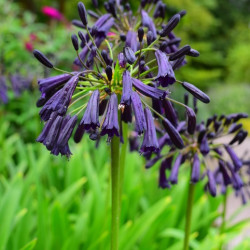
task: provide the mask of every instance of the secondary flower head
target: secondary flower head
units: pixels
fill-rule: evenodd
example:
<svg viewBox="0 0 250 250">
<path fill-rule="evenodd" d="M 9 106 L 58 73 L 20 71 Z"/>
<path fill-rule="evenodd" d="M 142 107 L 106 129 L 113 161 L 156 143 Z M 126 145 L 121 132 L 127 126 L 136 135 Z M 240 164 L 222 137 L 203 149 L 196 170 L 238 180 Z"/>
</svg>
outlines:
<svg viewBox="0 0 250 250">
<path fill-rule="evenodd" d="M 146 168 L 153 166 L 156 162 L 161 161 L 161 165 L 159 169 L 159 186 L 162 188 L 169 188 L 173 185 L 177 184 L 181 165 L 185 162 L 190 168 L 190 181 L 194 184 L 207 177 L 207 181 L 206 188 L 212 196 L 216 196 L 219 192 L 219 186 L 221 193 L 225 193 L 227 188 L 231 187 L 242 196 L 244 192 L 243 188 L 244 178 L 244 162 L 238 157 L 233 148 L 244 141 L 247 136 L 247 132 L 242 127 L 240 120 L 248 116 L 241 113 L 237 114 L 225 115 L 218 117 L 215 115 L 207 119 L 207 122 L 196 123 L 196 114 L 191 108 L 183 104 L 186 111 L 186 120 L 182 121 L 176 121 L 176 129 L 167 118 L 163 121 L 162 126 L 159 122 L 156 127 L 158 132 L 161 136 L 158 141 L 160 150 L 155 154 L 143 154 L 147 160 Z M 157 116 L 169 116 L 164 109 Z M 188 101 L 187 95 L 184 96 L 186 105 Z M 232 138 L 228 140 L 230 134 Z M 167 163 L 167 168 L 163 166 Z M 196 105 L 196 100 L 193 104 Z M 175 112 L 173 107 L 172 112 Z M 168 140 L 168 135 L 171 140 Z M 193 108 L 197 110 L 196 106 Z"/>
<path fill-rule="evenodd" d="M 76 56 L 74 63 L 80 67 L 79 72 L 71 72 L 60 70 L 40 50 L 34 50 L 33 54 L 44 66 L 59 71 L 59 75 L 43 79 L 38 81 L 41 96 L 36 105 L 42 107 L 40 111 L 41 119 L 46 122 L 45 129 L 47 139 L 39 140 L 54 154 L 60 153 L 69 157 L 70 153 L 67 142 L 75 126 L 74 142 L 80 142 L 84 134 L 88 134 L 91 140 L 99 140 L 102 136 L 107 136 L 107 141 L 112 140 L 113 136 L 119 136 L 122 143 L 123 139 L 123 123 L 133 123 L 137 136 L 144 135 L 140 150 L 142 154 L 158 153 L 166 141 L 170 141 L 179 148 L 183 148 L 184 144 L 178 129 L 178 120 L 173 107 L 168 87 L 176 82 L 181 87 L 189 88 L 194 95 L 202 96 L 201 101 L 208 102 L 201 90 L 197 95 L 197 90 L 177 80 L 174 71 L 185 65 L 185 56 L 197 56 L 198 51 L 192 50 L 190 46 L 185 46 L 179 49 L 181 39 L 173 35 L 173 30 L 180 21 L 181 15 L 176 13 L 165 25 L 166 7 L 161 1 L 142 1 L 138 11 L 134 16 L 128 4 L 123 4 L 119 1 L 110 0 L 104 4 L 107 13 L 103 15 L 92 11 L 87 11 L 85 6 L 82 2 L 78 3 L 79 20 L 73 20 L 72 24 L 81 29 L 77 34 L 70 34 L 69 42 L 71 40 Z M 160 118 L 168 133 L 168 137 L 158 142 L 157 138 L 159 134 L 155 126 L 160 122 L 154 119 Z M 166 117 L 158 116 L 162 111 L 166 112 Z M 149 9 L 154 9 L 153 16 L 150 16 Z M 94 6 L 99 6 L 97 1 L 93 1 Z M 194 126 L 194 122 L 191 118 L 190 125 Z M 63 126 L 62 130 L 58 129 Z"/>
</svg>

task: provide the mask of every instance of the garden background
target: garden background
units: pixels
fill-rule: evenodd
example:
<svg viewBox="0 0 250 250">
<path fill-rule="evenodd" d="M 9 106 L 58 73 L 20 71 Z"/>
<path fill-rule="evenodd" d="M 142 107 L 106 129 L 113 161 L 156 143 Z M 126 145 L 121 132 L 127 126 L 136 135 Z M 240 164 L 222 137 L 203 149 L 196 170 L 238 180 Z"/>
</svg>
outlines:
<svg viewBox="0 0 250 250">
<path fill-rule="evenodd" d="M 51 74 L 35 60 L 32 53 L 33 47 L 41 50 L 62 68 L 73 67 L 72 62 L 76 56 L 70 40 L 70 35 L 79 30 L 71 25 L 71 20 L 79 18 L 76 9 L 77 1 L 34 1 L 29 0 L 17 1 L 8 1 L 0 0 L 0 76 L 7 78 L 8 90 L 8 101 L 0 101 L 0 250 L 31 249 L 108 249 L 110 233 L 110 162 L 105 141 L 101 142 L 99 150 L 95 148 L 95 142 L 90 142 L 86 136 L 80 144 L 71 144 L 73 155 L 69 161 L 65 158 L 51 156 L 41 144 L 35 142 L 43 126 L 39 117 L 36 102 L 39 97 L 37 79 Z M 189 62 L 179 73 L 178 79 L 187 79 L 206 92 L 211 97 L 211 103 L 207 105 L 199 104 L 199 120 L 203 120 L 215 113 L 219 115 L 240 112 L 250 113 L 250 45 L 250 0 L 237 0 L 167 0 L 168 17 L 183 9 L 187 10 L 187 15 L 177 28 L 175 33 L 182 38 L 182 45 L 189 44 L 200 52 L 200 58 L 188 58 Z M 153 249 L 157 250 L 181 248 L 184 235 L 185 204 L 187 193 L 187 174 L 183 173 L 181 183 L 170 190 L 162 190 L 158 188 L 158 165 L 146 171 L 144 159 L 135 153 L 131 153 L 126 160 L 124 187 L 122 199 L 120 249 Z M 230 249 L 250 249 L 250 240 L 245 233 L 249 228 L 249 202 L 242 207 L 240 198 L 229 200 L 226 231 L 221 234 L 219 228 L 221 212 L 220 208 L 224 197 L 213 198 L 206 194 L 202 182 L 196 190 L 192 226 L 191 249 L 218 249 L 223 244 Z M 14 75 L 19 75 L 29 79 L 31 84 L 19 93 L 9 79 Z M 42 11 L 44 6 L 50 6 L 58 9 L 65 16 L 60 21 L 52 19 Z M 247 154 L 250 144 L 248 139 L 240 150 L 241 155 Z M 177 99 L 183 100 L 184 90 L 173 93 Z M 244 126 L 250 133 L 250 120 L 245 120 Z M 84 1 L 88 9 L 94 9 L 90 1 Z M 130 1 L 135 8 L 139 1 Z"/>
</svg>

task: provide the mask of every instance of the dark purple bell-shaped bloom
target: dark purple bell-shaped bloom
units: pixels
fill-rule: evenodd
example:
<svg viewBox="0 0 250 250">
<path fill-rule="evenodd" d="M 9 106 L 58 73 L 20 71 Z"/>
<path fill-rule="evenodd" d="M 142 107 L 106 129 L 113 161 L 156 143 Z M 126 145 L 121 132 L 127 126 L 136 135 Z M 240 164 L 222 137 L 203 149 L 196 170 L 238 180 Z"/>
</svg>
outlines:
<svg viewBox="0 0 250 250">
<path fill-rule="evenodd" d="M 235 169 L 235 171 L 238 171 L 242 166 L 242 162 L 235 153 L 233 149 L 230 147 L 226 145 L 224 145 L 226 150 L 232 161 L 234 165 Z"/>
<path fill-rule="evenodd" d="M 170 63 L 165 53 L 160 50 L 157 50 L 155 53 L 158 65 L 158 74 L 156 78 L 160 84 L 161 86 L 166 87 L 171 84 L 172 84 L 176 81 L 174 72 Z"/>
<path fill-rule="evenodd" d="M 130 105 L 131 103 L 132 86 L 132 79 L 130 75 L 130 73 L 127 69 L 125 72 L 124 70 L 122 82 L 123 86 L 122 92 L 121 101 L 120 103 L 126 105 Z"/>
<path fill-rule="evenodd" d="M 68 142 L 70 138 L 77 121 L 77 116 L 69 117 L 69 120 L 64 124 L 60 132 L 57 142 L 58 147 L 59 147 L 63 148 Z"/>
<path fill-rule="evenodd" d="M 126 47 L 130 47 L 134 53 L 135 52 L 136 52 L 138 47 L 137 34 L 136 32 L 129 30 L 126 37 Z"/>
<path fill-rule="evenodd" d="M 143 143 L 142 143 L 140 151 L 143 153 L 144 152 L 158 152 L 159 150 L 159 146 L 158 142 L 155 128 L 154 121 L 152 114 L 149 108 L 147 106 L 144 111 L 146 120 L 146 130 L 144 136 Z"/>
<path fill-rule="evenodd" d="M 205 156 L 209 153 L 210 150 L 207 138 L 207 136 L 205 135 L 202 140 L 200 145 L 200 149 L 201 153 Z"/>
<path fill-rule="evenodd" d="M 49 118 L 50 119 L 46 122 L 44 127 L 41 133 L 37 139 L 35 140 L 41 143 L 43 143 L 48 134 L 53 123 L 58 115 L 57 112 L 53 112 Z"/>
<path fill-rule="evenodd" d="M 171 169 L 172 159 L 172 157 L 167 157 L 169 158 L 164 159 L 161 164 L 159 171 L 159 187 L 163 189 L 165 188 L 169 188 L 171 187 L 169 182 L 166 176 L 166 171 L 167 169 Z"/>
<path fill-rule="evenodd" d="M 74 92 L 77 85 L 79 79 L 79 75 L 74 75 L 64 86 L 64 87 L 57 92 L 51 97 L 49 101 L 48 100 L 42 109 L 41 108 L 40 114 L 41 118 L 45 121 L 49 119 L 50 115 L 53 111 L 57 111 L 59 113 L 58 114 L 62 115 L 66 114 L 71 98 Z"/>
<path fill-rule="evenodd" d="M 200 162 L 199 157 L 197 153 L 195 153 L 193 159 L 192 171 L 191 176 L 191 182 L 193 183 L 197 183 L 199 181 L 200 177 Z"/>
<path fill-rule="evenodd" d="M 214 198 L 216 195 L 216 182 L 213 174 L 209 169 L 207 172 L 208 181 L 208 185 L 207 186 L 210 193 Z"/>
<path fill-rule="evenodd" d="M 177 127 L 178 123 L 178 118 L 175 110 L 171 102 L 172 101 L 170 101 L 166 99 L 164 99 L 162 103 L 163 103 L 163 108 L 167 119 L 171 122 L 174 127 Z"/>
<path fill-rule="evenodd" d="M 179 168 L 182 163 L 183 157 L 183 155 L 181 154 L 179 154 L 176 159 L 172 169 L 171 174 L 169 178 L 169 181 L 173 184 L 177 184 L 178 182 L 178 178 Z"/>
<path fill-rule="evenodd" d="M 225 184 L 226 186 L 230 184 L 231 184 L 231 179 L 225 167 L 225 163 L 221 160 L 219 160 L 219 171 L 221 172 L 223 179 L 224 186 Z"/>
<path fill-rule="evenodd" d="M 146 128 L 146 122 L 144 113 L 143 108 L 139 95 L 135 92 L 133 90 L 131 97 L 132 105 L 134 113 L 135 119 L 135 130 L 140 136 L 143 133 Z"/>
<path fill-rule="evenodd" d="M 106 134 L 108 134 L 108 137 L 111 138 L 115 135 L 118 137 L 119 137 L 119 131 L 118 112 L 118 101 L 117 97 L 115 93 L 112 93 L 110 97 L 109 103 L 108 106 L 107 111 L 104 122 L 102 126 L 102 130 L 100 135 L 102 136 Z"/>
<path fill-rule="evenodd" d="M 55 89 L 59 87 L 63 84 L 67 82 L 72 76 L 73 75 L 67 74 L 61 74 L 61 75 L 49 77 L 50 78 L 46 78 L 39 80 L 38 81 L 39 89 L 41 92 L 46 94 L 54 89 Z"/>
<path fill-rule="evenodd" d="M 134 87 L 141 93 L 146 96 L 151 97 L 157 99 L 164 99 L 166 96 L 167 95 L 167 91 L 166 91 L 152 87 L 149 86 L 143 83 L 139 80 L 138 79 L 132 78 L 132 82 Z"/>
<path fill-rule="evenodd" d="M 155 25 L 152 19 L 151 19 L 146 11 L 142 10 L 141 12 L 142 20 L 142 24 L 143 26 L 148 28 L 148 30 L 152 32 L 153 37 L 154 41 L 157 37 L 157 34 Z"/>
<path fill-rule="evenodd" d="M 196 126 L 196 116 L 194 111 L 192 111 L 194 110 L 188 107 L 186 107 L 187 121 L 188 119 L 188 125 L 187 129 L 189 134 L 194 134 Z"/>
<path fill-rule="evenodd" d="M 126 66 L 126 60 L 124 55 L 125 54 L 121 52 L 121 53 L 118 54 L 118 59 L 120 67 L 125 68 Z"/>
<path fill-rule="evenodd" d="M 97 127 L 100 127 L 99 120 L 99 99 L 100 95 L 99 90 L 95 90 L 92 94 L 88 102 L 88 104 L 86 110 L 82 119 L 80 123 L 80 125 L 83 125 L 85 130 L 89 130 L 91 127 L 94 131 Z"/>
</svg>

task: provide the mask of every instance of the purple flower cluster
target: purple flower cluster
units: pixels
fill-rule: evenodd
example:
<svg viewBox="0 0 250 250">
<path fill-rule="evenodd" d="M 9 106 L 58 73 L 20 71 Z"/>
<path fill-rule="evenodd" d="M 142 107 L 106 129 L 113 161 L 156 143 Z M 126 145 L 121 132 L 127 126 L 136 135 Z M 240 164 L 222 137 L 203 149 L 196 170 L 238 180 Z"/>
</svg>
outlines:
<svg viewBox="0 0 250 250">
<path fill-rule="evenodd" d="M 24 77 L 19 74 L 16 74 L 12 75 L 7 76 L 9 77 L 1 76 L 0 77 L 0 99 L 4 104 L 8 103 L 9 99 L 8 94 L 8 88 L 10 88 L 12 92 L 13 91 L 15 97 L 19 97 L 22 93 L 22 92 L 26 90 L 31 89 L 32 82 L 33 81 L 29 78 Z M 9 79 L 11 86 L 12 87 L 9 87 L 7 83 L 7 79 Z"/>
<path fill-rule="evenodd" d="M 37 50 L 33 52 L 37 60 L 47 67 L 59 71 L 60 75 L 49 77 L 38 81 L 41 96 L 37 103 L 37 107 L 42 107 L 40 111 L 40 118 L 46 122 L 44 130 L 37 140 L 42 143 L 54 154 L 70 155 L 68 141 L 75 127 L 74 141 L 79 142 L 86 131 L 92 140 L 98 140 L 103 136 L 107 135 L 109 141 L 115 136 L 120 137 L 123 142 L 122 123 L 134 123 L 135 134 L 144 136 L 139 151 L 144 154 L 155 152 L 160 152 L 165 141 L 158 142 L 154 118 L 164 110 L 166 117 L 161 116 L 163 125 L 169 136 L 164 140 L 170 140 L 179 150 L 185 146 L 177 126 L 177 118 L 173 108 L 168 87 L 176 82 L 186 89 L 198 99 L 205 103 L 209 103 L 209 97 L 198 89 L 194 85 L 176 80 L 175 71 L 186 64 L 185 56 L 198 56 L 199 52 L 186 45 L 180 48 L 181 39 L 174 35 L 173 30 L 178 24 L 184 15 L 185 11 L 176 14 L 165 23 L 166 17 L 166 5 L 159 1 L 142 1 L 138 11 L 139 15 L 133 15 L 129 3 L 121 4 L 121 1 L 110 0 L 103 5 L 108 13 L 101 15 L 91 11 L 87 11 L 83 3 L 78 2 L 78 9 L 80 20 L 73 20 L 73 24 L 82 30 L 70 37 L 77 56 L 73 63 L 79 66 L 79 72 L 68 72 L 58 69 L 44 54 Z M 95 19 L 91 28 L 89 25 L 89 18 Z M 94 6 L 99 6 L 97 1 L 93 1 Z M 193 113 L 192 108 L 186 112 Z M 153 10 L 152 17 L 148 14 Z M 194 121 L 190 120 L 190 127 Z M 76 123 L 79 117 L 80 122 Z"/>
<path fill-rule="evenodd" d="M 158 115 L 168 117 L 161 123 L 157 123 L 156 127 L 159 135 L 160 135 L 158 140 L 155 139 L 155 145 L 158 145 L 158 151 L 154 153 L 145 153 L 144 155 L 147 160 L 146 168 L 151 168 L 155 163 L 160 162 L 159 175 L 159 187 L 164 188 L 169 188 L 173 185 L 178 183 L 179 170 L 184 162 L 191 166 L 190 175 L 190 181 L 195 184 L 207 176 L 207 181 L 206 188 L 212 196 L 216 196 L 219 187 L 222 194 L 226 192 L 227 187 L 232 186 L 235 192 L 243 197 L 243 201 L 246 200 L 243 187 L 249 184 L 244 182 L 244 174 L 243 162 L 234 151 L 234 147 L 242 143 L 247 138 L 248 132 L 243 129 L 240 120 L 249 117 L 244 113 L 238 113 L 229 115 L 213 116 L 208 118 L 206 122 L 196 123 L 196 114 L 190 107 L 186 106 L 186 120 L 179 122 L 177 114 L 172 104 L 168 103 L 167 109 L 162 109 Z M 130 139 L 131 150 L 138 150 L 137 139 L 134 135 Z M 194 100 L 194 108 L 197 112 L 196 102 Z M 173 133 L 181 136 L 174 138 Z M 185 94 L 186 104 L 189 98 Z M 249 173 L 249 164 L 247 170 Z M 181 141 L 183 143 L 180 148 Z"/>
</svg>

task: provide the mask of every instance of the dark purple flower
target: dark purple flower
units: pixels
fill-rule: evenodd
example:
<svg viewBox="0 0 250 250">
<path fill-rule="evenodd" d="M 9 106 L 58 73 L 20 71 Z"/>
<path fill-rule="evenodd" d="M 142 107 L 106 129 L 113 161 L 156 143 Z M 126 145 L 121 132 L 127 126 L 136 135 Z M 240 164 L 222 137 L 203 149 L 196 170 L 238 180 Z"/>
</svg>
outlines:
<svg viewBox="0 0 250 250">
<path fill-rule="evenodd" d="M 125 70 L 123 74 L 123 78 L 122 81 L 123 87 L 122 91 L 121 102 L 119 103 L 126 105 L 130 105 L 131 103 L 132 86 L 132 79 L 130 75 L 130 72 L 127 70 Z"/>
<path fill-rule="evenodd" d="M 72 76 L 73 75 L 67 74 L 61 74 L 61 75 L 49 77 L 50 78 L 46 78 L 39 80 L 38 81 L 39 89 L 41 92 L 46 94 L 54 89 L 58 88 L 59 87 L 63 84 L 67 82 Z"/>
<path fill-rule="evenodd" d="M 132 82 L 134 87 L 141 93 L 146 96 L 151 97 L 157 99 L 164 99 L 166 97 L 167 93 L 167 91 L 166 91 L 152 87 L 146 85 L 139 80 L 134 78 L 132 78 Z"/>
<path fill-rule="evenodd" d="M 108 134 L 108 137 L 111 138 L 115 135 L 118 137 L 119 137 L 119 131 L 118 112 L 118 102 L 117 97 L 115 93 L 112 93 L 110 97 L 106 115 L 102 126 L 102 130 L 100 135 L 102 136 L 106 134 Z"/>
<path fill-rule="evenodd" d="M 126 66 L 126 60 L 124 55 L 125 54 L 121 52 L 121 53 L 118 54 L 118 59 L 120 67 L 125 68 Z"/>
<path fill-rule="evenodd" d="M 139 96 L 136 92 L 132 91 L 131 99 L 134 113 L 135 117 L 135 130 L 140 136 L 146 128 L 146 122 L 144 113 L 142 104 Z"/>
<path fill-rule="evenodd" d="M 155 53 L 158 65 L 158 74 L 156 78 L 163 87 L 167 87 L 168 85 L 172 84 L 176 81 L 174 72 L 170 63 L 165 53 L 160 50 L 157 50 Z"/>
<path fill-rule="evenodd" d="M 233 124 L 232 124 L 228 130 L 228 133 L 234 133 L 238 130 L 242 128 L 242 124 L 239 124 L 235 123 Z"/>
<path fill-rule="evenodd" d="M 95 90 L 92 94 L 88 102 L 86 110 L 82 119 L 80 123 L 81 126 L 82 124 L 85 130 L 89 130 L 91 127 L 94 131 L 97 127 L 100 127 L 99 120 L 99 99 L 100 95 L 99 90 Z"/>
<path fill-rule="evenodd" d="M 142 23 L 143 26 L 148 28 L 148 30 L 152 32 L 153 37 L 154 41 L 157 37 L 157 34 L 155 25 L 151 18 L 149 16 L 147 12 L 143 10 L 141 11 Z"/>
<path fill-rule="evenodd" d="M 72 134 L 72 133 L 77 121 L 77 116 L 70 117 L 69 115 L 69 120 L 64 124 L 59 134 L 58 140 L 57 141 L 57 145 L 59 149 L 65 147 L 69 140 Z"/>
<path fill-rule="evenodd" d="M 233 163 L 235 168 L 235 171 L 238 171 L 242 166 L 242 162 L 235 153 L 233 149 L 230 147 L 226 145 L 224 145 L 225 148 Z"/>
<path fill-rule="evenodd" d="M 138 47 L 137 34 L 136 32 L 129 30 L 126 37 L 126 44 L 125 42 L 126 47 L 127 47 L 131 48 L 133 52 L 136 52 Z"/>
<path fill-rule="evenodd" d="M 188 125 L 187 129 L 189 134 L 194 134 L 196 126 L 196 116 L 194 111 L 192 111 L 194 110 L 188 107 L 186 107 L 186 112 L 188 121 Z"/>
<path fill-rule="evenodd" d="M 169 181 L 173 184 L 177 184 L 178 182 L 178 178 L 179 168 L 182 163 L 183 157 L 183 155 L 181 154 L 179 154 L 176 159 L 172 169 L 171 174 L 169 178 Z"/>
<path fill-rule="evenodd" d="M 201 143 L 200 144 L 200 149 L 201 153 L 205 156 L 209 153 L 210 150 L 207 138 L 206 134 L 202 139 Z"/>
<path fill-rule="evenodd" d="M 77 85 L 79 79 L 79 75 L 75 75 L 65 84 L 63 88 L 58 91 L 49 99 L 41 110 L 40 113 L 41 118 L 45 121 L 49 119 L 50 115 L 53 111 L 57 111 L 59 115 L 63 115 L 67 112 L 68 106 L 71 100 L 71 98 Z"/>
<path fill-rule="evenodd" d="M 230 184 L 231 184 L 231 179 L 225 167 L 225 163 L 221 160 L 219 160 L 219 170 L 222 174 L 223 180 L 224 185 L 226 186 Z"/>
<path fill-rule="evenodd" d="M 85 132 L 84 125 L 79 124 L 76 130 L 74 135 L 74 139 L 75 143 L 79 143 L 81 140 Z"/>
<path fill-rule="evenodd" d="M 129 64 L 133 64 L 136 60 L 136 57 L 133 51 L 130 47 L 125 47 L 123 53 L 126 59 L 126 60 Z"/>
<path fill-rule="evenodd" d="M 178 119 L 177 114 L 171 102 L 172 101 L 170 101 L 166 99 L 165 98 L 162 102 L 164 111 L 165 113 L 166 118 L 171 122 L 174 127 L 177 127 L 178 123 Z"/>
<path fill-rule="evenodd" d="M 157 138 L 156 133 L 153 116 L 149 108 L 147 106 L 144 111 L 146 120 L 146 129 L 143 140 L 140 150 L 142 152 L 158 152 L 159 150 L 159 146 Z"/>
<path fill-rule="evenodd" d="M 207 186 L 210 193 L 214 198 L 216 195 L 216 184 L 215 179 L 213 174 L 209 169 L 207 172 L 208 181 L 208 185 Z"/>
<path fill-rule="evenodd" d="M 191 182 L 193 183 L 197 183 L 199 181 L 200 177 L 200 162 L 199 157 L 197 153 L 195 153 L 193 159 L 192 171 L 191 176 Z"/>
<path fill-rule="evenodd" d="M 161 164 L 159 171 L 159 187 L 163 189 L 165 188 L 169 188 L 171 187 L 167 178 L 166 177 L 166 171 L 167 169 L 171 169 L 172 160 L 173 158 L 171 157 L 167 157 L 169 158 L 164 159 Z"/>
</svg>

